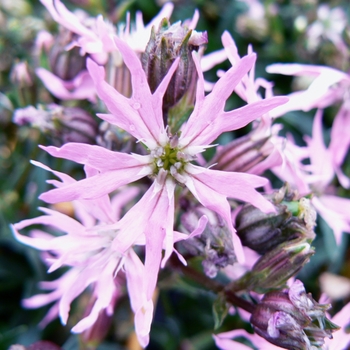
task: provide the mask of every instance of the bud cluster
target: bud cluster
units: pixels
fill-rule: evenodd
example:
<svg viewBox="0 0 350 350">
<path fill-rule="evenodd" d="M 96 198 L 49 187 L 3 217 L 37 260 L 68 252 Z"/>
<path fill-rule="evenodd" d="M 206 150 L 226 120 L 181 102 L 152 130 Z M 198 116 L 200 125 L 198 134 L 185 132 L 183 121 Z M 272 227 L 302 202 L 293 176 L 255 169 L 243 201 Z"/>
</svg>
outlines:
<svg viewBox="0 0 350 350">
<path fill-rule="evenodd" d="M 277 213 L 266 214 L 251 205 L 245 205 L 236 218 L 237 226 L 237 232 L 244 245 L 258 252 L 261 256 L 254 265 L 252 269 L 235 282 L 233 288 L 237 290 L 243 290 L 254 291 L 258 293 L 264 293 L 282 288 L 286 285 L 288 279 L 296 275 L 300 270 L 309 260 L 315 251 L 311 244 L 315 236 L 313 229 L 315 225 L 316 214 L 310 203 L 310 199 L 304 198 L 298 199 L 297 194 L 289 190 L 287 184 L 271 196 L 269 200 L 274 204 Z"/>
</svg>

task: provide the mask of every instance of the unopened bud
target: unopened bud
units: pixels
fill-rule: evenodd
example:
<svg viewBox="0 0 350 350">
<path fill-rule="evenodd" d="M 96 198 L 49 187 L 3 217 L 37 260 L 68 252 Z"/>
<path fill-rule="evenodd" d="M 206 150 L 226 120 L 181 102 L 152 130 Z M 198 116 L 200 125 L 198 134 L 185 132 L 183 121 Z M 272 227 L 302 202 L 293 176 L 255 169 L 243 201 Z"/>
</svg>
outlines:
<svg viewBox="0 0 350 350">
<path fill-rule="evenodd" d="M 136 143 L 134 138 L 128 133 L 116 126 L 105 121 L 103 121 L 99 126 L 99 132 L 96 141 L 98 145 L 113 151 L 119 151 L 129 153 L 133 152 L 135 153 L 139 153 L 143 154 L 144 150 L 140 143 Z"/>
<path fill-rule="evenodd" d="M 279 245 L 264 255 L 256 262 L 251 271 L 248 272 L 234 283 L 241 288 L 239 289 L 244 289 L 254 291 L 258 293 L 265 293 L 275 289 L 283 288 L 291 277 L 296 275 L 300 270 L 309 260 L 311 256 L 315 253 L 314 248 L 310 246 L 306 239 L 296 239 L 296 240 L 283 243 Z"/>
<path fill-rule="evenodd" d="M 112 315 L 107 314 L 106 308 L 99 312 L 97 319 L 91 327 L 83 332 L 80 336 L 81 342 L 88 348 L 95 349 L 105 338 L 110 328 L 113 319 Z"/>
<path fill-rule="evenodd" d="M 323 305 L 319 304 L 312 298 L 310 294 L 306 294 L 303 284 L 297 279 L 290 288 L 282 291 L 267 293 L 256 307 L 252 314 L 250 321 L 254 328 L 255 332 L 273 344 L 288 349 L 303 349 L 301 350 L 321 349 L 324 343 L 324 337 L 332 338 L 332 332 L 340 328 L 326 318 L 325 311 L 331 308 L 329 304 Z"/>
<path fill-rule="evenodd" d="M 165 17 L 162 21 L 157 31 L 153 28 L 151 33 L 151 37 L 141 58 L 143 68 L 146 73 L 151 91 L 155 91 L 177 57 L 181 57 L 178 67 L 169 84 L 163 99 L 163 109 L 164 123 L 169 126 L 174 134 L 185 120 L 181 119 L 188 117 L 186 114 L 193 107 L 198 76 L 192 56 L 192 51 L 197 51 L 207 43 L 207 32 L 200 33 L 189 29 L 180 22 L 170 25 L 169 21 Z M 176 108 L 176 113 L 170 113 L 170 108 Z"/>
<path fill-rule="evenodd" d="M 35 107 L 31 106 L 21 109 L 17 109 L 14 114 L 13 121 L 20 126 L 27 125 L 38 129 L 49 136 L 56 145 L 61 145 L 70 142 L 77 142 L 94 144 L 97 133 L 97 124 L 93 117 L 83 110 L 75 107 L 64 107 L 52 104 L 46 106 L 46 109 L 42 108 L 36 109 Z"/>
<path fill-rule="evenodd" d="M 105 65 L 106 73 L 106 81 L 115 88 L 118 92 L 127 97 L 131 97 L 132 93 L 131 75 L 129 70 L 126 66 L 122 56 L 119 51 L 113 51 L 108 55 L 108 59 Z"/>
<path fill-rule="evenodd" d="M 80 72 L 85 69 L 85 57 L 81 56 L 80 52 L 78 47 L 74 47 L 67 49 L 67 47 L 74 39 L 74 34 L 68 30 L 60 26 L 60 30 L 54 41 L 49 53 L 49 62 L 52 73 L 56 75 L 63 80 L 71 80 L 75 78 L 78 74 Z"/>
<path fill-rule="evenodd" d="M 232 141 L 226 145 L 218 148 L 216 155 L 212 160 L 213 168 L 219 170 L 235 172 L 248 172 L 257 165 L 262 162 L 273 152 L 274 146 L 271 142 L 269 136 L 256 137 L 255 133 L 250 133 L 250 134 L 243 136 Z"/>
<path fill-rule="evenodd" d="M 315 236 L 313 229 L 315 225 L 316 212 L 312 206 L 309 199 L 305 198 L 298 199 L 297 195 L 289 190 L 287 184 L 277 192 L 268 198 L 275 206 L 276 212 L 274 213 L 265 214 L 255 207 L 249 204 L 245 205 L 236 217 L 236 226 L 237 232 L 242 242 L 242 244 L 256 251 L 260 254 L 264 254 L 280 244 L 284 242 L 294 240 L 298 238 L 306 238 L 311 242 Z"/>
<path fill-rule="evenodd" d="M 225 223 L 217 214 L 205 208 L 200 207 L 182 214 L 181 221 L 184 230 L 190 232 L 194 230 L 200 217 L 205 214 L 208 218 L 208 222 L 206 227 L 202 234 L 199 236 L 183 241 L 184 246 L 191 255 L 204 257 L 202 264 L 205 273 L 208 277 L 213 278 L 217 275 L 219 269 L 236 262 L 236 257 L 234 250 L 232 239 L 232 236 Z"/>
<path fill-rule="evenodd" d="M 34 81 L 33 72 L 29 68 L 27 62 L 16 62 L 12 68 L 10 77 L 11 81 L 17 88 L 19 103 L 20 105 L 25 106 L 34 103 L 36 99 L 35 92 L 36 94 L 36 87 Z"/>
</svg>

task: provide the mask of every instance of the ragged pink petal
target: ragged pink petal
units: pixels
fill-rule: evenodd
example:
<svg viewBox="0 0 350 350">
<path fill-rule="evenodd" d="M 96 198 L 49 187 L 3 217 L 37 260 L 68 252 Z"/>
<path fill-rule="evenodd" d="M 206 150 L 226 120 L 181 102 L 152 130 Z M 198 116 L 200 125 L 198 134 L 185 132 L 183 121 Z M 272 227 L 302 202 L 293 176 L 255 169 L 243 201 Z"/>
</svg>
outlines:
<svg viewBox="0 0 350 350">
<path fill-rule="evenodd" d="M 189 138 L 188 143 L 192 143 L 195 139 L 197 145 L 198 143 L 207 144 L 196 140 L 201 135 L 203 131 L 212 124 L 216 117 L 216 115 L 222 113 L 227 99 L 241 79 L 249 70 L 252 66 L 256 58 L 255 54 L 242 58 L 237 66 L 233 67 L 223 75 L 223 76 L 215 85 L 211 93 L 204 97 L 204 81 L 203 74 L 200 69 L 198 58 L 193 53 L 193 58 L 196 65 L 200 83 L 197 86 L 197 96 L 194 110 L 186 124 L 182 125 L 182 138 L 185 139 Z"/>
<path fill-rule="evenodd" d="M 63 100 L 72 100 L 76 99 L 78 100 L 87 99 L 94 103 L 96 102 L 96 92 L 95 87 L 91 78 L 87 71 L 83 71 L 78 74 L 72 81 L 65 81 L 56 76 L 52 73 L 48 71 L 43 68 L 37 68 L 36 72 L 37 76 L 41 79 L 46 88 L 56 97 Z"/>
<path fill-rule="evenodd" d="M 51 155 L 55 157 L 71 160 L 81 164 L 87 165 L 100 171 L 109 171 L 143 166 L 148 164 L 150 161 L 148 157 L 137 156 L 137 158 L 132 155 L 125 153 L 111 151 L 105 148 L 98 146 L 79 143 L 66 143 L 60 148 L 52 146 L 39 146 Z"/>
</svg>

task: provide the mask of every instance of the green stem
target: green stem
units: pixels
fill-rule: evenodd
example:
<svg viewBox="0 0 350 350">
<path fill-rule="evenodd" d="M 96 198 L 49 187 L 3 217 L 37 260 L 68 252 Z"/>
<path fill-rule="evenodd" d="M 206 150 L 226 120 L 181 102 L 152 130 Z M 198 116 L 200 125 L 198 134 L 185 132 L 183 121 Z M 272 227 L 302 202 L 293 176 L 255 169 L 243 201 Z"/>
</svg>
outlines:
<svg viewBox="0 0 350 350">
<path fill-rule="evenodd" d="M 171 264 L 186 277 L 195 282 L 199 284 L 206 289 L 211 291 L 217 294 L 223 292 L 226 298 L 227 302 L 233 305 L 241 308 L 250 313 L 254 312 L 255 306 L 246 300 L 236 295 L 234 291 L 230 287 L 233 285 L 226 286 L 208 277 L 201 272 L 189 266 L 185 266 L 175 258 L 171 260 Z"/>
</svg>

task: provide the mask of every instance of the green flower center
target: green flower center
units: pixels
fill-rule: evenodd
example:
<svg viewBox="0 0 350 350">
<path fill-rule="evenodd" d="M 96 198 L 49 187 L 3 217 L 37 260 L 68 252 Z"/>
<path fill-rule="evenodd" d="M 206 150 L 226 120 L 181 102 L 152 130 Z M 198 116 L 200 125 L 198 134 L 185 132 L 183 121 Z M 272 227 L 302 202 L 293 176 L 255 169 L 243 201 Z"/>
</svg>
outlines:
<svg viewBox="0 0 350 350">
<path fill-rule="evenodd" d="M 188 155 L 185 154 L 182 150 L 177 147 L 171 147 L 170 143 L 168 143 L 163 147 L 159 147 L 152 152 L 154 159 L 154 175 L 158 175 L 161 168 L 167 171 L 169 175 L 170 175 L 179 182 L 183 182 L 183 177 L 182 175 L 184 171 L 186 165 L 190 159 L 188 159 Z"/>
<path fill-rule="evenodd" d="M 166 145 L 164 149 L 163 153 L 159 158 L 160 162 L 158 163 L 163 165 L 160 166 L 165 170 L 170 171 L 171 166 L 173 166 L 180 161 L 177 156 L 179 150 L 176 148 L 171 148 L 170 145 Z"/>
</svg>

